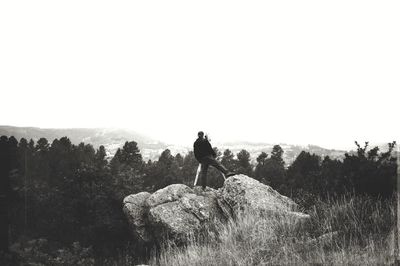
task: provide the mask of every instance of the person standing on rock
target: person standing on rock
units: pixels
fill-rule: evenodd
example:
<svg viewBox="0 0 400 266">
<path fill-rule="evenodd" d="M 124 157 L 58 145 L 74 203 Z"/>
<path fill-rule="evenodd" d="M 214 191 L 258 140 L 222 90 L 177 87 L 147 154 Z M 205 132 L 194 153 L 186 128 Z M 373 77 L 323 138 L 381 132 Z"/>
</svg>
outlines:
<svg viewBox="0 0 400 266">
<path fill-rule="evenodd" d="M 194 143 L 194 155 L 197 160 L 201 165 L 201 183 L 203 190 L 206 188 L 207 180 L 207 172 L 209 165 L 213 166 L 221 172 L 227 177 L 234 175 L 234 174 L 226 169 L 220 162 L 216 160 L 216 154 L 208 140 L 207 136 L 204 137 L 204 132 L 200 131 L 197 139 Z"/>
</svg>

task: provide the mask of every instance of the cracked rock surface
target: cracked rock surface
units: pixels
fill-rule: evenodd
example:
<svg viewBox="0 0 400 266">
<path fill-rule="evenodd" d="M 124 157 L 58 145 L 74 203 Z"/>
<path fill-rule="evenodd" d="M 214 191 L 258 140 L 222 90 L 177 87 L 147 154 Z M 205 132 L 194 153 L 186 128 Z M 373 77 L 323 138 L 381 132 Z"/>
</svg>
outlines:
<svg viewBox="0 0 400 266">
<path fill-rule="evenodd" d="M 141 242 L 150 244 L 159 243 L 164 237 L 181 242 L 185 242 L 190 234 L 194 234 L 206 226 L 212 228 L 234 218 L 243 210 L 250 209 L 264 214 L 266 219 L 272 215 L 277 215 L 294 223 L 301 223 L 309 219 L 308 215 L 297 211 L 297 205 L 291 199 L 280 194 L 269 186 L 261 183 L 256 180 L 245 175 L 235 175 L 227 179 L 221 189 L 217 190 L 208 188 L 203 192 L 199 187 L 191 188 L 183 184 L 176 184 L 170 185 L 153 193 L 144 192 L 127 196 L 124 200 L 123 210 L 128 220 L 133 236 Z"/>
</svg>

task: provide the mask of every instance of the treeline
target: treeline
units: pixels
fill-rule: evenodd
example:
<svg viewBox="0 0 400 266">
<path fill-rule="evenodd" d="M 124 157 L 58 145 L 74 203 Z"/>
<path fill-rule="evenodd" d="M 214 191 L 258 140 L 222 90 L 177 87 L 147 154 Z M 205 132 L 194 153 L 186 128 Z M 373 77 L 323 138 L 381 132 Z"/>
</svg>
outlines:
<svg viewBox="0 0 400 266">
<path fill-rule="evenodd" d="M 43 137 L 36 142 L 23 139 L 18 141 L 13 137 L 1 136 L 0 143 L 2 170 L 1 191 L 2 210 L 8 208 L 11 243 L 26 239 L 43 238 L 63 244 L 69 244 L 78 240 L 83 246 L 92 246 L 95 252 L 104 256 L 111 256 L 119 249 L 125 247 L 130 241 L 128 226 L 122 211 L 122 201 L 125 196 L 142 191 L 153 191 L 174 183 L 181 183 L 192 186 L 198 164 L 192 151 L 183 157 L 180 153 L 174 156 L 169 150 L 163 151 L 157 161 L 144 161 L 136 142 L 126 142 L 110 161 L 106 161 L 106 151 L 102 145 L 97 150 L 90 144 L 73 145 L 67 137 L 56 139 L 51 143 Z M 229 149 L 222 152 L 216 150 L 219 159 L 229 170 L 251 176 L 287 195 L 306 193 L 319 196 L 338 195 L 350 191 L 356 193 L 384 197 L 390 196 L 395 188 L 397 164 L 393 152 L 395 146 L 395 142 L 388 144 L 388 151 L 382 152 L 376 147 L 368 150 L 368 143 L 361 147 L 357 142 L 357 152 L 350 154 L 346 154 L 344 160 L 325 158 L 302 151 L 291 165 L 287 167 L 282 158 L 284 152 L 279 145 L 274 146 L 271 154 L 261 153 L 257 158 L 256 165 L 252 164 L 249 152 L 243 150 L 235 155 Z M 224 180 L 217 171 L 211 168 L 208 175 L 208 186 L 216 188 L 222 186 Z M 1 226 L 3 236 L 9 234 L 3 229 L 7 226 L 4 222 Z"/>
<path fill-rule="evenodd" d="M 368 150 L 368 141 L 362 147 L 359 143 L 355 142 L 357 150 L 353 153 L 345 153 L 344 160 L 332 159 L 328 156 L 322 158 L 317 155 L 302 151 L 291 165 L 285 168 L 282 157 L 283 151 L 278 145 L 274 147 L 270 157 L 264 153 L 260 154 L 257 159 L 257 164 L 255 168 L 255 178 L 269 185 L 285 194 L 304 192 L 319 196 L 323 198 L 329 196 L 339 196 L 349 192 L 357 194 L 365 194 L 376 197 L 390 197 L 395 189 L 396 182 L 397 164 L 394 152 L 396 142 L 388 143 L 388 150 L 382 153 L 377 146 Z"/>
</svg>

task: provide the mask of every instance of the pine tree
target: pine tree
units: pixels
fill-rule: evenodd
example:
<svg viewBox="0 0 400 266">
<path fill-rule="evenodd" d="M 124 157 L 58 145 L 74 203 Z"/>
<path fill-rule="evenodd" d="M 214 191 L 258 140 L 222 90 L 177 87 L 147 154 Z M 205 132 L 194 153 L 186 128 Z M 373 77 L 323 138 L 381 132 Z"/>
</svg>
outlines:
<svg viewBox="0 0 400 266">
<path fill-rule="evenodd" d="M 240 173 L 250 176 L 252 176 L 252 167 L 250 161 L 250 153 L 245 150 L 241 150 L 237 155 L 238 167 L 237 172 Z"/>
<path fill-rule="evenodd" d="M 225 167 L 231 171 L 237 171 L 237 162 L 234 157 L 234 154 L 228 149 L 226 149 L 223 154 L 222 157 L 221 162 Z"/>
<path fill-rule="evenodd" d="M 10 152 L 8 140 L 7 136 L 1 136 L 0 141 L 0 218 L 1 216 L 0 223 L 0 252 L 9 252 L 9 222 L 8 217 L 9 203 L 8 199 L 9 189 L 10 179 L 9 181 L 10 163 Z"/>
</svg>

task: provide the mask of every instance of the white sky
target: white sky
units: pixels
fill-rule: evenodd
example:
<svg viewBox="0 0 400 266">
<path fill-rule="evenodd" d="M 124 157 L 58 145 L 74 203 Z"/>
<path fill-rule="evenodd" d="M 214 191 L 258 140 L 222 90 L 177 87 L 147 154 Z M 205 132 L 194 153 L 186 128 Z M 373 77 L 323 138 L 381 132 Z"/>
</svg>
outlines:
<svg viewBox="0 0 400 266">
<path fill-rule="evenodd" d="M 396 139 L 400 132 L 399 114 L 400 34 L 400 1 L 231 1 L 0 1 L 0 125 L 51 127 L 120 127 L 131 128 L 170 143 L 191 145 L 199 129 L 209 132 L 214 142 L 237 140 L 258 141 L 273 143 L 314 144 L 336 148 L 353 147 L 353 141 L 389 142 Z"/>
</svg>

